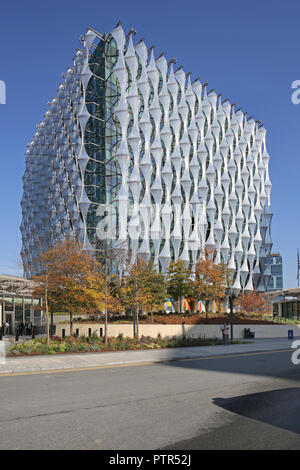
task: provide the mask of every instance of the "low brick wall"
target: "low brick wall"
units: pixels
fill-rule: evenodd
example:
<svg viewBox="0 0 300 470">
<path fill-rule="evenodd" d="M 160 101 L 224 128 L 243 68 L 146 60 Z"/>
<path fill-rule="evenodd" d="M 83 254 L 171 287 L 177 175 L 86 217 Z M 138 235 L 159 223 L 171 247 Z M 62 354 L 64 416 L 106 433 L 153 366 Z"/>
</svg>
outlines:
<svg viewBox="0 0 300 470">
<path fill-rule="evenodd" d="M 174 325 L 152 324 L 139 324 L 139 335 L 155 337 L 159 334 L 163 337 L 168 336 L 180 336 L 184 334 L 188 337 L 222 338 L 222 333 L 220 329 L 220 325 Z M 295 337 L 300 336 L 300 325 L 250 325 L 234 325 L 234 338 L 241 339 L 244 337 L 244 328 L 248 328 L 255 333 L 255 338 L 287 338 L 288 334 L 288 330 L 293 330 Z M 133 337 L 133 328 L 132 324 L 120 324 L 114 323 L 108 325 L 108 336 L 114 337 L 123 334 L 122 336 Z M 80 335 L 88 336 L 90 328 L 92 333 L 100 334 L 100 328 L 104 335 L 104 324 L 86 323 L 73 323 L 73 334 L 78 329 Z M 70 334 L 70 328 L 69 324 L 56 324 L 56 335 L 61 336 L 64 328 L 66 336 Z"/>
</svg>

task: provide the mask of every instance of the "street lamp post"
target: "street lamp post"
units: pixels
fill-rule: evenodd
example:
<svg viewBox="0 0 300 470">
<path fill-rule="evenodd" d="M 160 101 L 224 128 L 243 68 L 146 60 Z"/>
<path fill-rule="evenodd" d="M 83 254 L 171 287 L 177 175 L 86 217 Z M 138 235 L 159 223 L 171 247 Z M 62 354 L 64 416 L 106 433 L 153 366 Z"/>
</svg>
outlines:
<svg viewBox="0 0 300 470">
<path fill-rule="evenodd" d="M 232 342 L 233 338 L 233 320 L 234 322 L 233 313 L 233 302 L 236 295 L 238 295 L 238 291 L 233 286 L 233 270 L 229 268 L 229 254 L 228 257 L 227 267 L 226 276 L 226 285 L 227 289 L 226 289 L 228 296 L 229 305 L 230 319 L 230 339 Z"/>
<path fill-rule="evenodd" d="M 233 303 L 234 295 L 230 289 L 229 297 L 229 301 L 230 315 L 230 336 L 231 342 L 233 339 Z"/>
</svg>

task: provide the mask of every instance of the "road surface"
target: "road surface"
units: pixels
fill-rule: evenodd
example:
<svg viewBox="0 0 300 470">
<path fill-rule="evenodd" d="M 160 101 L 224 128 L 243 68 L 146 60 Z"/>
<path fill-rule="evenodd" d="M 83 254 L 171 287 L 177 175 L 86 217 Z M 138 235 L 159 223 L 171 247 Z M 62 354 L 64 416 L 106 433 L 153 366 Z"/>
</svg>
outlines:
<svg viewBox="0 0 300 470">
<path fill-rule="evenodd" d="M 191 359 L 157 364 L 126 366 L 94 370 L 17 375 L 0 377 L 0 449 L 216 449 L 300 449 L 300 366 L 291 364 L 291 352 L 268 352 L 259 353 L 241 354 L 231 357 Z"/>
</svg>

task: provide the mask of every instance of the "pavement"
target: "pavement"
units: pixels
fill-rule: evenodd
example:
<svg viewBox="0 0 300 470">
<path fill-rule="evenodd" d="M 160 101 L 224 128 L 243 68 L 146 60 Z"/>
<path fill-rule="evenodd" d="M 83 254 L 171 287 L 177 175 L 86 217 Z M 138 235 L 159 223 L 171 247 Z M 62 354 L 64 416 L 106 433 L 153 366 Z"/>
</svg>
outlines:
<svg viewBox="0 0 300 470">
<path fill-rule="evenodd" d="M 191 359 L 219 357 L 253 353 L 291 350 L 292 341 L 285 338 L 278 338 L 274 339 L 257 339 L 248 341 L 243 344 L 234 344 L 226 346 L 219 345 L 215 346 L 175 348 L 169 348 L 158 350 L 147 350 L 112 352 L 65 354 L 13 357 L 14 358 L 4 357 L 0 358 L 0 375 L 52 372 L 72 370 L 92 369 L 123 366 L 150 364 L 173 361 L 179 361 Z"/>
</svg>

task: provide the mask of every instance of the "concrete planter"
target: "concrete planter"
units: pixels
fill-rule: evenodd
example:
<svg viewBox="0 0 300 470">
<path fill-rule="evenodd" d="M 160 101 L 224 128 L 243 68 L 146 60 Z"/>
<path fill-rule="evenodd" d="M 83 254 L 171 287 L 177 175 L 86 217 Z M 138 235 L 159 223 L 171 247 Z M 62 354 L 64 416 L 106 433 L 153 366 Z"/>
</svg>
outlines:
<svg viewBox="0 0 300 470">
<path fill-rule="evenodd" d="M 191 325 L 174 325 L 152 324 L 139 324 L 139 335 L 155 337 L 159 334 L 163 337 L 168 336 L 180 336 L 184 334 L 189 337 L 222 338 L 221 325 L 207 325 L 203 324 Z M 295 337 L 300 336 L 300 325 L 234 325 L 234 339 L 240 339 L 244 338 L 244 329 L 248 328 L 255 333 L 255 338 L 288 338 L 288 330 L 293 330 Z M 86 323 L 73 323 L 73 334 L 78 330 L 79 335 L 89 336 L 89 329 L 91 334 L 96 333 L 99 337 L 101 332 L 104 334 L 104 324 Z M 133 338 L 133 328 L 132 324 L 121 324 L 113 323 L 108 325 L 108 336 L 117 336 L 121 334 Z M 64 329 L 67 337 L 70 333 L 70 326 L 67 324 L 56 324 L 56 335 L 61 337 Z"/>
</svg>

